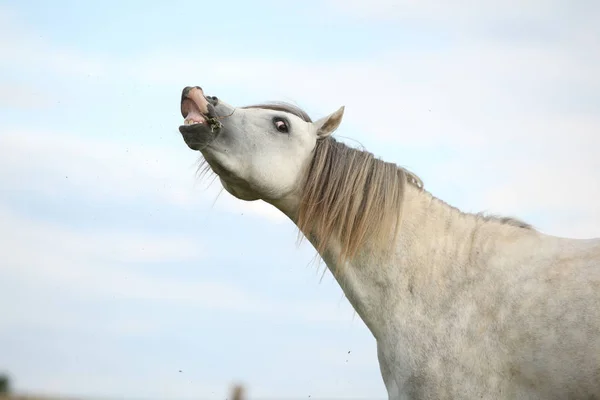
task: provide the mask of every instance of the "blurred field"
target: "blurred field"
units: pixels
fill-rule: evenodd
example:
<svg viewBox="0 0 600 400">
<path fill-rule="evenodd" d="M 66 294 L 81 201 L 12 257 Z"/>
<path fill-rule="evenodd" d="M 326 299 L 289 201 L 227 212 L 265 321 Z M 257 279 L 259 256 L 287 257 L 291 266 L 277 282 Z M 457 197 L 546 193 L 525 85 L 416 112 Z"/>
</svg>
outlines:
<svg viewBox="0 0 600 400">
<path fill-rule="evenodd" d="M 0 395 L 0 400 L 86 400 L 84 399 L 75 397 L 47 396 L 23 395 Z M 227 398 L 227 400 L 246 400 L 244 387 L 240 385 L 236 385 L 230 390 L 230 394 Z"/>
<path fill-rule="evenodd" d="M 6 396 L 0 395 L 0 400 L 85 400 L 78 398 L 72 397 L 50 396 L 46 396 L 24 395 L 12 395 Z"/>
<path fill-rule="evenodd" d="M 84 400 L 82 399 L 71 398 L 61 397 L 51 397 L 39 396 L 19 395 L 13 395 L 9 396 L 0 396 L 0 400 Z"/>
</svg>

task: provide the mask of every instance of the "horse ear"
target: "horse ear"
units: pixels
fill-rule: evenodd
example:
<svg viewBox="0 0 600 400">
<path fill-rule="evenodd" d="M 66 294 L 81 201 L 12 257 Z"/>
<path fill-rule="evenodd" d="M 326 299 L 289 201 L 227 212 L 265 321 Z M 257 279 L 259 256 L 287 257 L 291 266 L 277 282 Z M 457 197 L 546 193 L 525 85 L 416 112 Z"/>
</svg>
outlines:
<svg viewBox="0 0 600 400">
<path fill-rule="evenodd" d="M 345 106 L 343 106 L 333 113 L 314 122 L 314 125 L 316 129 L 317 137 L 320 139 L 325 138 L 329 136 L 338 128 L 341 123 L 345 108 Z"/>
</svg>

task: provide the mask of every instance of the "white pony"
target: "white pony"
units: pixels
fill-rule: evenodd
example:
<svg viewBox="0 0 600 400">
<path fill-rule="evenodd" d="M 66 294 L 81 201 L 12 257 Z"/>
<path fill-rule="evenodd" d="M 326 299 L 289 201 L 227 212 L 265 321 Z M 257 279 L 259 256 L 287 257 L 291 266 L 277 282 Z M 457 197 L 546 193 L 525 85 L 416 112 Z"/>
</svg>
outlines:
<svg viewBox="0 0 600 400">
<path fill-rule="evenodd" d="M 428 194 L 417 176 L 395 165 L 375 158 L 371 153 L 347 147 L 331 136 L 341 123 L 344 108 L 314 122 L 298 108 L 283 104 L 259 105 L 237 108 L 204 93 L 198 86 L 183 89 L 181 109 L 185 122 L 179 129 L 187 146 L 202 153 L 208 171 L 214 171 L 229 194 L 246 201 L 261 199 L 282 211 L 314 245 L 353 306 L 376 339 L 380 369 L 390 399 L 600 399 L 600 240 L 565 239 L 546 235 L 517 220 L 464 213 Z"/>
</svg>

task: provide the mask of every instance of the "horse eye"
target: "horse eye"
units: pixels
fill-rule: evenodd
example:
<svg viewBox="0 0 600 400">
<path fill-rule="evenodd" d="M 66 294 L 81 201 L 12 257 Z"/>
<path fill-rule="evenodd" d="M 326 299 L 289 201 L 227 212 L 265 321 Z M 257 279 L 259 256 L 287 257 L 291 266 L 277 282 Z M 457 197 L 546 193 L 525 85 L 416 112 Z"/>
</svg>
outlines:
<svg viewBox="0 0 600 400">
<path fill-rule="evenodd" d="M 286 133 L 289 131 L 288 127 L 285 121 L 281 119 L 276 119 L 274 122 L 276 128 L 279 132 Z"/>
</svg>

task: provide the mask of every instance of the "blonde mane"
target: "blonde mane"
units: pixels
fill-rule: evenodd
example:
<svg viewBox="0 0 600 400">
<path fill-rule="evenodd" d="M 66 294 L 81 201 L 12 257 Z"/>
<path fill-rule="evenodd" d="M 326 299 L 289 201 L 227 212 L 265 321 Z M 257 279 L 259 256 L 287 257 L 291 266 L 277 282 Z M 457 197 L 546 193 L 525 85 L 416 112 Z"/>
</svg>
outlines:
<svg viewBox="0 0 600 400">
<path fill-rule="evenodd" d="M 331 137 L 317 141 L 312 160 L 301 190 L 302 195 L 296 223 L 301 234 L 315 238 L 317 243 L 316 248 L 321 255 L 328 246 L 331 239 L 335 237 L 341 242 L 340 263 L 353 258 L 359 250 L 368 242 L 372 251 L 381 255 L 390 254 L 389 249 L 394 243 L 400 228 L 405 184 L 410 183 L 422 189 L 424 184 L 416 175 L 392 163 L 375 158 L 372 153 L 347 146 Z M 247 106 L 243 108 L 261 108 L 288 112 L 297 116 L 307 122 L 312 122 L 310 116 L 301 108 L 285 102 L 273 102 Z"/>
<path fill-rule="evenodd" d="M 332 238 L 337 238 L 341 247 L 340 262 L 353 258 L 359 249 L 368 243 L 371 250 L 380 254 L 387 254 L 388 246 L 393 244 L 400 228 L 405 187 L 407 183 L 422 189 L 423 183 L 416 175 L 392 163 L 375 158 L 372 153 L 347 146 L 331 137 L 318 141 L 302 189 L 302 197 L 298 213 L 297 224 L 302 233 L 316 238 L 317 249 L 320 253 L 326 249 Z"/>
</svg>

